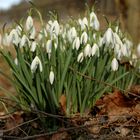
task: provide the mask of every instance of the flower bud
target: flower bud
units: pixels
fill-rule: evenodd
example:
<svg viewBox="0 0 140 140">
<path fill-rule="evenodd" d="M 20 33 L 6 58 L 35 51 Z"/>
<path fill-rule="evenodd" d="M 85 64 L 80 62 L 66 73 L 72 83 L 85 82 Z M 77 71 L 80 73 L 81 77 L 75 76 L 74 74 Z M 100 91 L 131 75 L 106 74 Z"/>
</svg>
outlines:
<svg viewBox="0 0 140 140">
<path fill-rule="evenodd" d="M 119 66 L 118 62 L 116 58 L 113 58 L 112 62 L 111 63 L 111 67 L 113 71 L 117 71 Z"/>
<path fill-rule="evenodd" d="M 49 75 L 50 84 L 52 85 L 54 81 L 54 73 L 51 69 L 51 71 Z"/>
</svg>

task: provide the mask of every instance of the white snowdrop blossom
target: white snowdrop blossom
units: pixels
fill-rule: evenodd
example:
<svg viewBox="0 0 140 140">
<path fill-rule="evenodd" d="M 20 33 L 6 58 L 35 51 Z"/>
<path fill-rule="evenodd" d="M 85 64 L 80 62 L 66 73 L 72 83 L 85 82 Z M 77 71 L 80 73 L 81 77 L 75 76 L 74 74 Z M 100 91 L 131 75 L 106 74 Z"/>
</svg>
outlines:
<svg viewBox="0 0 140 140">
<path fill-rule="evenodd" d="M 99 48 L 97 44 L 95 42 L 94 45 L 92 47 L 91 51 L 91 55 L 94 56 L 96 54 L 99 58 L 100 53 L 99 55 Z"/>
<path fill-rule="evenodd" d="M 90 27 L 92 27 L 94 29 L 98 31 L 100 27 L 100 24 L 96 15 L 94 12 L 91 12 L 90 15 Z"/>
<path fill-rule="evenodd" d="M 84 30 L 87 26 L 88 28 L 88 21 L 86 17 L 84 17 L 83 20 L 79 19 L 78 21 L 81 27 L 81 30 Z"/>
<path fill-rule="evenodd" d="M 81 63 L 83 61 L 84 57 L 84 53 L 82 52 L 78 55 L 77 60 L 77 62 Z"/>
<path fill-rule="evenodd" d="M 37 55 L 33 60 L 30 67 L 31 68 L 31 72 L 34 73 L 35 73 L 36 69 L 37 71 L 38 65 L 39 67 L 40 73 L 41 71 L 42 73 L 43 69 L 41 61 Z"/>
<path fill-rule="evenodd" d="M 33 26 L 33 20 L 31 16 L 28 16 L 26 22 L 26 30 L 29 31 Z"/>
<path fill-rule="evenodd" d="M 106 32 L 104 33 L 103 40 L 103 44 L 110 45 L 111 43 L 113 48 L 114 43 L 114 34 L 111 28 L 108 28 Z"/>
<path fill-rule="evenodd" d="M 31 31 L 30 29 L 30 39 L 35 39 L 36 33 L 35 27 L 32 27 Z"/>
<path fill-rule="evenodd" d="M 83 44 L 81 43 L 86 44 L 88 40 L 88 36 L 86 32 L 84 31 L 81 36 L 81 40 L 80 38 L 81 44 Z"/>
<path fill-rule="evenodd" d="M 54 73 L 51 69 L 49 76 L 50 84 L 52 85 L 54 81 Z"/>
<path fill-rule="evenodd" d="M 84 56 L 87 57 L 87 56 L 90 57 L 91 55 L 91 48 L 90 44 L 87 44 L 85 48 L 84 49 Z"/>
<path fill-rule="evenodd" d="M 2 45 L 6 46 L 10 46 L 10 41 L 9 37 L 7 33 L 5 33 L 2 39 Z"/>
<path fill-rule="evenodd" d="M 59 24 L 57 20 L 56 20 L 52 23 L 51 30 L 51 35 L 54 33 L 58 36 L 60 29 L 60 28 Z"/>
<path fill-rule="evenodd" d="M 80 41 L 79 37 L 76 37 L 73 43 L 73 49 L 77 48 L 75 49 L 78 50 L 80 46 Z"/>
<path fill-rule="evenodd" d="M 50 54 L 52 50 L 52 40 L 48 40 L 46 46 L 46 50 L 48 54 Z"/>
<path fill-rule="evenodd" d="M 111 61 L 111 65 L 112 71 L 117 71 L 119 66 L 118 62 L 116 58 L 113 58 L 112 63 Z"/>
<path fill-rule="evenodd" d="M 113 33 L 114 37 L 114 43 L 116 44 L 120 44 L 118 45 L 123 46 L 123 44 L 118 34 L 117 33 Z"/>
<path fill-rule="evenodd" d="M 51 28 L 53 23 L 52 19 L 51 21 L 50 19 L 46 25 L 46 30 L 50 33 L 51 32 Z"/>
<path fill-rule="evenodd" d="M 20 45 L 20 48 L 24 47 L 24 46 L 27 42 L 29 45 L 29 40 L 27 36 L 25 35 L 23 35 L 21 39 L 20 43 L 19 47 Z"/>
<path fill-rule="evenodd" d="M 20 38 L 16 30 L 17 29 L 12 29 L 12 30 L 9 35 L 9 41 L 17 46 L 18 46 L 19 42 L 20 42 Z"/>
<path fill-rule="evenodd" d="M 67 35 L 69 41 L 72 42 L 77 36 L 77 32 L 75 28 L 76 27 L 73 27 L 69 29 Z"/>
<path fill-rule="evenodd" d="M 37 44 L 34 40 L 31 45 L 31 47 L 30 51 L 33 52 L 36 50 Z"/>
<path fill-rule="evenodd" d="M 132 56 L 131 60 L 129 62 L 131 65 L 135 67 L 137 63 L 138 58 L 136 54 L 133 53 Z"/>
<path fill-rule="evenodd" d="M 125 43 L 122 47 L 121 45 L 121 49 L 123 56 L 128 57 L 129 55 L 129 53 L 126 45 Z"/>
<path fill-rule="evenodd" d="M 121 46 L 119 44 L 115 44 L 114 49 L 114 53 L 118 60 L 121 60 L 123 56 Z"/>
<path fill-rule="evenodd" d="M 18 25 L 16 28 L 16 30 L 19 36 L 20 35 L 21 36 L 22 29 L 21 26 Z"/>
<path fill-rule="evenodd" d="M 17 66 L 18 64 L 18 60 L 19 59 L 15 58 L 14 62 Z"/>
</svg>

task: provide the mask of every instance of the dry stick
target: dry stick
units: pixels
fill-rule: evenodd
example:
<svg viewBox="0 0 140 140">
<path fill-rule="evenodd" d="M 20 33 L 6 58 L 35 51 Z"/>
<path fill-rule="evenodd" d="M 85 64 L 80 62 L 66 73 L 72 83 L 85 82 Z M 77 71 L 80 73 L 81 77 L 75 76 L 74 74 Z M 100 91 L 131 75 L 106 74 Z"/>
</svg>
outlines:
<svg viewBox="0 0 140 140">
<path fill-rule="evenodd" d="M 98 125 L 94 123 L 89 124 L 85 125 L 84 125 L 72 127 L 66 128 L 62 130 L 59 130 L 46 133 L 29 136 L 23 137 L 16 137 L 4 136 L 0 136 L 0 138 L 12 138 L 10 139 L 14 138 L 12 139 L 26 140 L 33 139 L 41 137 L 49 136 L 55 134 L 69 131 L 74 130 L 85 128 L 95 126 L 99 126 L 102 128 L 100 129 L 105 128 L 106 128 L 106 123 L 104 126 L 101 122 L 100 126 L 98 123 Z M 136 124 L 138 125 L 134 125 L 136 126 L 140 126 L 140 124 Z M 113 124 L 112 124 L 113 126 L 115 125 Z M 109 125 L 111 125 L 110 123 Z"/>
<path fill-rule="evenodd" d="M 30 123 L 39 119 L 39 117 L 36 118 L 31 120 L 30 120 L 15 126 L 16 127 L 13 127 L 9 129 L 0 131 L 0 132 L 5 133 L 6 133 L 20 127 L 26 124 Z"/>
<path fill-rule="evenodd" d="M 73 68 L 71 67 L 69 67 L 69 69 L 83 77 L 90 80 L 95 81 L 98 83 L 100 83 L 104 85 L 106 85 L 115 89 L 119 89 L 121 91 L 125 92 L 129 94 L 137 97 L 140 98 L 140 96 L 137 95 L 132 93 L 132 92 L 127 91 L 118 87 L 114 86 L 111 84 L 107 83 L 103 81 L 100 81 L 95 78 L 91 77 L 81 73 Z"/>
</svg>

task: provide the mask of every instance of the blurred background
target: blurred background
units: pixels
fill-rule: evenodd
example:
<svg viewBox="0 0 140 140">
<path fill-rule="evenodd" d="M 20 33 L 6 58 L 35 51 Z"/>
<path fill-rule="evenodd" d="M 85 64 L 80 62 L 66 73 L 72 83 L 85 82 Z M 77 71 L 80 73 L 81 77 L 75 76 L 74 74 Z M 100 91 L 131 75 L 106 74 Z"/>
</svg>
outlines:
<svg viewBox="0 0 140 140">
<path fill-rule="evenodd" d="M 134 42 L 136 43 L 140 42 L 140 0 L 31 0 L 42 13 L 43 14 L 43 18 L 47 20 L 48 15 L 48 11 L 52 11 L 56 10 L 58 13 L 61 19 L 66 20 L 70 17 L 76 18 L 77 17 L 81 15 L 84 15 L 86 7 L 85 3 L 86 3 L 91 7 L 94 5 L 99 18 L 101 24 L 101 28 L 103 28 L 107 24 L 103 16 L 104 15 L 111 21 L 118 20 L 121 22 L 121 26 L 123 30 L 127 31 L 131 36 Z M 0 0 L 0 27 L 2 27 L 4 23 L 10 24 L 10 23 L 14 21 L 18 21 L 21 17 L 26 17 L 27 15 L 27 11 L 31 5 L 30 3 L 29 5 L 29 0 Z"/>
</svg>

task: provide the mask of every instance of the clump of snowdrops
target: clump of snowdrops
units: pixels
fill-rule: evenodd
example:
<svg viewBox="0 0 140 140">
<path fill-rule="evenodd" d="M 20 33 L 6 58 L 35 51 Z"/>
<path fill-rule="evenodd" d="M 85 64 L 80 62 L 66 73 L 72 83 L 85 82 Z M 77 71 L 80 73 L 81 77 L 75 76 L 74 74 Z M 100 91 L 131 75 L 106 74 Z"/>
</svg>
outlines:
<svg viewBox="0 0 140 140">
<path fill-rule="evenodd" d="M 51 113 L 56 114 L 60 106 L 60 99 L 62 95 L 66 98 L 66 109 L 65 111 L 66 115 L 71 115 L 79 112 L 84 115 L 85 110 L 93 107 L 97 99 L 98 99 L 106 92 L 112 91 L 114 86 L 119 89 L 129 89 L 132 84 L 136 83 L 138 79 L 136 76 L 140 66 L 136 56 L 133 52 L 133 44 L 120 30 L 119 26 L 110 24 L 104 32 L 100 31 L 100 24 L 94 11 L 88 12 L 86 16 L 77 20 L 71 20 L 65 24 L 60 23 L 57 16 L 53 15 L 51 19 L 46 23 L 42 19 L 39 12 L 41 28 L 38 32 L 34 25 L 34 20 L 30 13 L 25 22 L 25 24 L 18 24 L 9 32 L 4 33 L 2 39 L 2 45 L 0 50 L 1 54 L 9 65 L 11 71 L 13 76 L 13 83 L 17 92 L 17 96 L 13 98 L 23 109 L 36 109 Z M 13 48 L 16 55 L 12 55 L 9 48 Z M 125 64 L 129 62 L 129 66 Z"/>
</svg>

